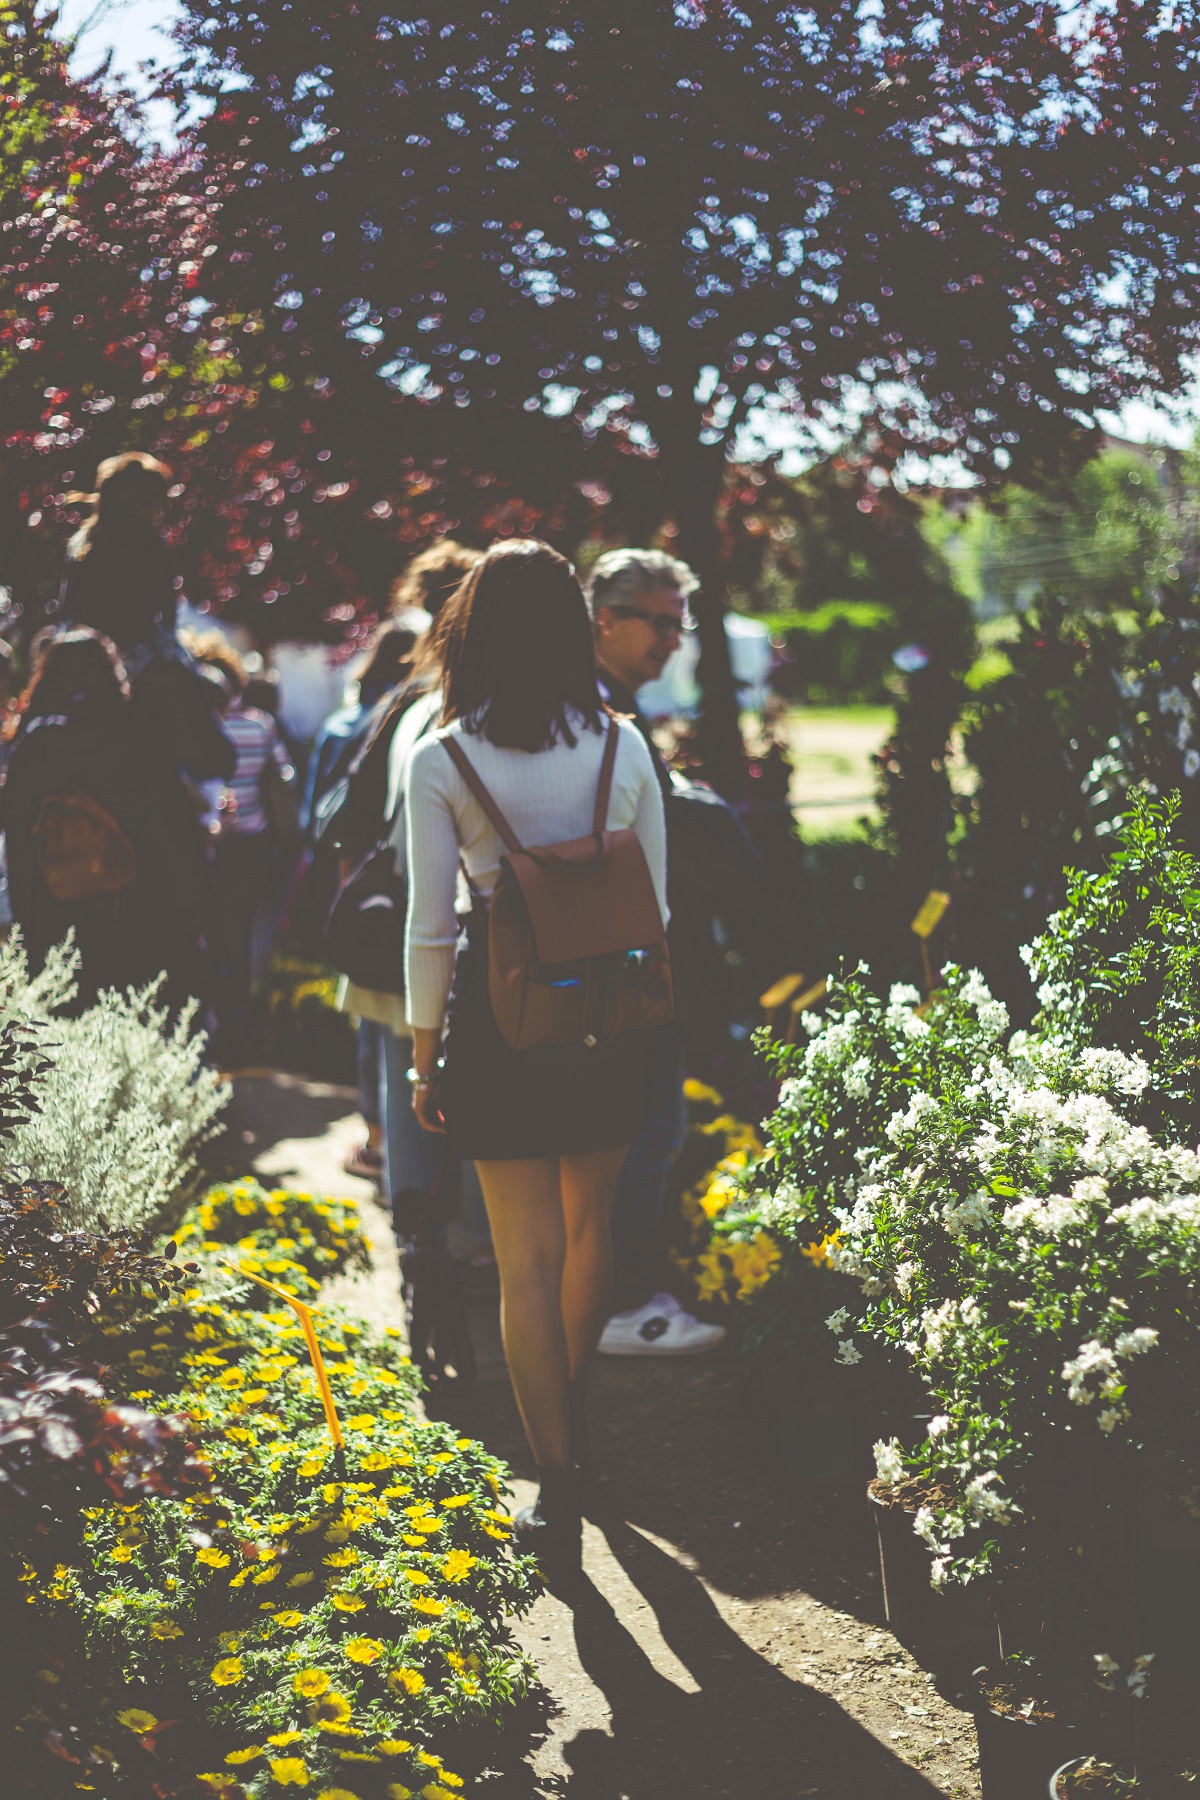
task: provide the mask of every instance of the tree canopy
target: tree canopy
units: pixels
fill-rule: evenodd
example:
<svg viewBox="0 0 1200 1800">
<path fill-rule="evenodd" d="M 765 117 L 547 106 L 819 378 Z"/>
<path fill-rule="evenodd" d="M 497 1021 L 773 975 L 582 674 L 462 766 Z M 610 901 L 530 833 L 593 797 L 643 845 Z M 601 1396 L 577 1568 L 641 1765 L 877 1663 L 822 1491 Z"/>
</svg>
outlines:
<svg viewBox="0 0 1200 1800">
<path fill-rule="evenodd" d="M 1136 0 L 1071 10 L 1030 0 L 844 0 L 808 10 L 774 0 L 611 0 L 602 8 L 502 0 L 480 8 L 397 9 L 385 0 L 336 0 L 314 9 L 278 0 L 184 0 L 185 80 L 216 102 L 200 138 L 223 172 L 221 230 L 231 253 L 210 276 L 277 313 L 297 338 L 342 333 L 393 383 L 464 406 L 477 401 L 559 410 L 679 456 L 691 442 L 723 445 L 752 408 L 775 399 L 802 421 L 861 392 L 885 453 L 946 450 L 982 472 L 1044 456 L 1144 382 L 1175 390 L 1197 329 L 1200 163 L 1196 140 L 1200 37 L 1190 3 L 1166 16 Z"/>
</svg>

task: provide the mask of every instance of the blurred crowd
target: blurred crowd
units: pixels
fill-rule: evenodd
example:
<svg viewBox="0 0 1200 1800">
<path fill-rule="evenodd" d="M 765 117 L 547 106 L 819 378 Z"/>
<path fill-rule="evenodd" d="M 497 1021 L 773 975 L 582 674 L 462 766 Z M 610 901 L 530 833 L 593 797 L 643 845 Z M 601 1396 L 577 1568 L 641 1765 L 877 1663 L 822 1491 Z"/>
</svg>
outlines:
<svg viewBox="0 0 1200 1800">
<path fill-rule="evenodd" d="M 173 1010 L 196 998 L 221 1066 L 243 1065 L 258 1048 L 254 991 L 274 939 L 296 933 L 339 972 L 338 1007 L 354 1020 L 364 1137 L 347 1168 L 380 1184 L 407 1261 L 415 1353 L 430 1373 L 470 1371 L 461 1294 L 490 1270 L 489 1230 L 473 1166 L 415 1123 L 407 1077 L 412 1060 L 401 965 L 406 879 L 402 796 L 407 759 L 441 713 L 437 618 L 481 553 L 448 539 L 423 551 L 400 573 L 370 645 L 346 671 L 345 695 L 309 741 L 295 741 L 281 725 L 278 678 L 220 629 L 190 630 L 181 625 L 181 588 L 161 526 L 172 475 L 150 456 L 130 452 L 101 464 L 88 516 L 69 544 L 58 601 L 20 658 L 0 639 L 0 681 L 5 721 L 0 749 L 5 921 L 19 925 L 34 967 L 71 931 L 80 954 L 80 1009 L 101 991 L 159 980 Z M 655 688 L 691 630 L 692 571 L 661 551 L 632 549 L 601 555 L 586 583 L 602 693 L 611 710 L 634 719 L 649 746 L 667 810 L 671 933 L 679 1018 L 656 1052 L 650 1120 L 626 1160 L 614 1209 L 616 1309 L 600 1343 L 602 1354 L 681 1355 L 715 1348 L 725 1332 L 693 1317 L 670 1292 L 663 1239 L 664 1193 L 685 1132 L 684 1079 L 748 1029 L 748 999 L 773 976 L 762 871 L 736 815 L 712 790 L 667 768 L 637 700 Z"/>
</svg>

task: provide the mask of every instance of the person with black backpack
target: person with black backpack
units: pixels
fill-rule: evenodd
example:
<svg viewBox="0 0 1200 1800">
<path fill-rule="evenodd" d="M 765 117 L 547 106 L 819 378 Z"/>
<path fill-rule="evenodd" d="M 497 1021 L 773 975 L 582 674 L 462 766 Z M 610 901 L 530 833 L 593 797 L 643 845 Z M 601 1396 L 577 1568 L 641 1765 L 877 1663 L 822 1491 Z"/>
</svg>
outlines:
<svg viewBox="0 0 1200 1800">
<path fill-rule="evenodd" d="M 5 833 L 11 906 L 34 968 L 40 968 L 50 948 L 73 931 L 81 959 L 77 1008 L 92 1004 L 101 988 L 141 985 L 165 971 L 170 999 L 180 999 L 201 923 L 185 874 L 173 852 L 161 767 L 147 760 L 130 704 L 125 670 L 112 641 L 88 627 L 57 634 L 42 646 L 31 683 L 21 701 L 0 799 L 0 822 Z"/>
</svg>

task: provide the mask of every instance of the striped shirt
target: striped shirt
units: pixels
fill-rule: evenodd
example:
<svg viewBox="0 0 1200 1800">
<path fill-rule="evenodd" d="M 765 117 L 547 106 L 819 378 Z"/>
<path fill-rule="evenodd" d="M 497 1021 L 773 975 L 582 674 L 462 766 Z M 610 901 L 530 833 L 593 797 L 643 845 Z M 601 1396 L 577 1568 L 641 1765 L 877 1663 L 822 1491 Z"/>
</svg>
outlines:
<svg viewBox="0 0 1200 1800">
<path fill-rule="evenodd" d="M 263 800 L 263 782 L 269 763 L 273 762 L 284 781 L 295 780 L 294 771 L 274 720 L 270 715 L 253 708 L 243 708 L 235 701 L 222 718 L 222 728 L 235 747 L 238 756 L 234 772 L 221 791 L 219 829 L 221 836 L 260 834 L 268 829 L 269 823 Z"/>
</svg>

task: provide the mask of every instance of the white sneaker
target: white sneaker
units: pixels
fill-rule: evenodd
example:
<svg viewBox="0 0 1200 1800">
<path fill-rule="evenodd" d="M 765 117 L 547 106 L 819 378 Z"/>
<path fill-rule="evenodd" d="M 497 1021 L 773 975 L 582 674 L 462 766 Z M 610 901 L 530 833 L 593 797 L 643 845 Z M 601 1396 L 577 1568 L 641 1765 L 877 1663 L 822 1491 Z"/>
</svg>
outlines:
<svg viewBox="0 0 1200 1800">
<path fill-rule="evenodd" d="M 703 1323 L 685 1311 L 673 1295 L 659 1293 L 637 1310 L 613 1315 L 605 1326 L 598 1345 L 598 1354 L 610 1356 L 684 1356 L 700 1354 L 714 1350 L 724 1343 L 727 1333 L 723 1326 Z"/>
</svg>

